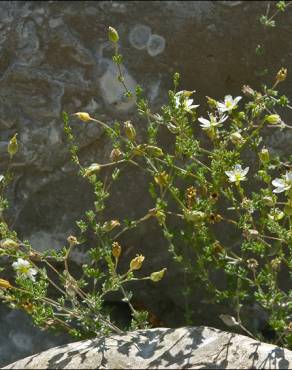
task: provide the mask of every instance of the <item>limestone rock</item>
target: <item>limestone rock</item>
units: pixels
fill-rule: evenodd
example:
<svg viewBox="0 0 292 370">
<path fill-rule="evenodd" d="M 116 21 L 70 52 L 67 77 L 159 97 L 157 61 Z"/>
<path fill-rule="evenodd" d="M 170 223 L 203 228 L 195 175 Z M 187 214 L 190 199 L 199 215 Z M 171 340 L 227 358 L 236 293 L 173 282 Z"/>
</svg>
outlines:
<svg viewBox="0 0 292 370">
<path fill-rule="evenodd" d="M 257 341 L 245 336 L 225 332 L 209 327 L 184 327 L 176 329 L 161 328 L 145 330 L 141 330 L 120 335 L 114 335 L 91 340 L 77 342 L 54 348 L 18 361 L 3 368 L 4 369 L 127 369 L 233 369 L 287 369 L 292 367 L 292 352 L 276 346 Z"/>
</svg>

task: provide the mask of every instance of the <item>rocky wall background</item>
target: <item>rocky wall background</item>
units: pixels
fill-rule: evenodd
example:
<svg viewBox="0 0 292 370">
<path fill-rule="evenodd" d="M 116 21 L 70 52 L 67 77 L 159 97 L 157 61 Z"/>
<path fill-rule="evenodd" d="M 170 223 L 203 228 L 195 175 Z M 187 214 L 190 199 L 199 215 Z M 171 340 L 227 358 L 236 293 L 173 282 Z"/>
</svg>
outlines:
<svg viewBox="0 0 292 370">
<path fill-rule="evenodd" d="M 256 88 L 263 82 L 269 82 L 281 66 L 290 68 L 292 61 L 292 11 L 279 15 L 279 26 L 275 29 L 264 29 L 257 19 L 266 11 L 267 1 L 78 1 L 74 2 L 56 1 L 2 1 L 0 5 L 0 165 L 2 172 L 7 165 L 8 157 L 6 150 L 8 141 L 16 131 L 21 147 L 13 162 L 15 178 L 9 194 L 11 205 L 9 219 L 21 238 L 30 240 L 37 249 L 58 248 L 63 246 L 68 235 L 76 230 L 75 221 L 91 206 L 92 194 L 86 182 L 76 176 L 76 171 L 71 164 L 60 118 L 62 109 L 68 112 L 85 111 L 107 122 L 132 119 L 142 134 L 144 129 L 131 104 L 123 96 L 123 91 L 116 79 L 116 71 L 111 61 L 112 49 L 107 39 L 107 26 L 112 25 L 119 31 L 120 47 L 125 60 L 124 69 L 128 85 L 133 88 L 138 82 L 143 86 L 154 110 L 166 101 L 172 74 L 176 71 L 182 74 L 181 89 L 196 90 L 195 101 L 202 104 L 198 111 L 203 113 L 205 95 L 220 99 L 226 94 L 239 95 L 243 83 Z M 126 235 L 122 241 L 127 247 L 127 256 L 143 253 L 149 263 L 145 268 L 151 270 L 167 265 L 170 272 L 165 280 L 158 286 L 139 289 L 138 298 L 145 303 L 151 302 L 168 327 L 183 325 L 183 304 L 177 281 L 176 268 L 168 258 L 165 243 L 156 229 L 155 223 L 141 227 L 135 235 Z M 36 352 L 72 340 L 64 335 L 55 336 L 36 330 L 25 315 L 0 305 L 0 366 Z M 117 217 L 143 215 L 152 205 L 147 195 L 147 186 L 139 172 L 130 171 L 116 191 L 108 212 Z M 91 124 L 85 126 L 76 121 L 73 125 L 83 156 L 89 162 L 106 162 L 111 149 L 101 128 Z M 291 153 L 291 137 L 285 132 L 270 132 L 266 134 L 269 149 L 284 153 Z M 197 304 L 194 296 L 194 308 L 198 325 L 221 326 L 212 312 L 212 305 Z M 291 75 L 289 75 L 281 91 L 292 97 Z M 86 250 L 74 254 L 76 266 L 86 260 Z M 257 56 L 254 51 L 258 44 L 263 44 L 263 55 Z M 266 67 L 270 74 L 262 75 Z"/>
</svg>

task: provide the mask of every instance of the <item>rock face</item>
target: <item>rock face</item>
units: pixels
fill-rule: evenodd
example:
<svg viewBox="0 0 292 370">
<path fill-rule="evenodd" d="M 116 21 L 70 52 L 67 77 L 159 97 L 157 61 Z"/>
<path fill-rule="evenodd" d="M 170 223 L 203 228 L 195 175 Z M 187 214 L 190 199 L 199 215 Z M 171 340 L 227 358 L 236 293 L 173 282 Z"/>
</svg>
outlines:
<svg viewBox="0 0 292 370">
<path fill-rule="evenodd" d="M 24 2 L 2 1 L 0 8 L 0 170 L 4 170 L 8 164 L 7 142 L 17 132 L 21 146 L 11 165 L 16 176 L 8 194 L 11 206 L 9 217 L 20 238 L 29 240 L 36 249 L 61 248 L 69 234 L 75 232 L 75 222 L 92 204 L 92 193 L 87 183 L 76 176 L 76 170 L 71 164 L 60 118 L 62 109 L 68 112 L 85 111 L 111 124 L 116 120 L 133 119 L 140 136 L 145 129 L 135 113 L 132 103 L 124 99 L 122 90 L 116 79 L 115 69 L 111 61 L 113 50 L 107 39 L 107 26 L 112 25 L 120 32 L 120 49 L 124 56 L 123 70 L 130 89 L 138 83 L 142 85 L 154 111 L 166 101 L 172 75 L 176 70 L 182 74 L 181 89 L 196 90 L 195 103 L 200 103 L 203 110 L 206 95 L 220 99 L 229 93 L 239 95 L 241 87 L 245 82 L 256 88 L 263 82 L 270 82 L 278 69 L 290 64 L 292 48 L 291 11 L 279 15 L 279 28 L 264 30 L 259 23 L 259 15 L 264 14 L 268 2 L 224 1 L 136 1 Z M 183 285 L 183 277 L 177 273 L 177 267 L 169 260 L 165 241 L 152 223 L 138 229 L 134 236 L 125 235 L 121 242 L 127 245 L 129 258 L 140 252 L 146 256 L 145 271 L 168 267 L 168 278 L 156 287 L 146 285 L 138 288 L 138 298 L 144 302 L 153 301 L 158 310 L 157 314 L 164 317 L 168 326 L 177 326 L 185 324 L 181 313 L 184 302 L 179 286 Z M 12 313 L 0 305 L 0 335 L 0 365 L 69 339 L 54 338 L 38 331 L 18 312 Z M 152 207 L 143 174 L 133 171 L 124 177 L 108 207 L 112 217 L 139 217 Z M 77 142 L 81 149 L 81 157 L 89 163 L 107 161 L 111 148 L 100 127 L 91 124 L 85 125 L 72 120 Z M 201 295 L 199 286 L 193 304 L 197 324 L 221 325 L 209 305 L 197 304 Z M 292 132 L 279 132 L 267 134 L 267 148 L 287 154 Z M 78 263 L 86 262 L 86 252 L 81 250 L 73 256 Z M 283 84 L 283 93 L 292 96 L 292 84 L 289 76 L 287 83 Z M 262 45 L 263 56 L 256 56 L 254 52 L 258 44 Z M 265 68 L 270 69 L 267 77 L 262 73 Z"/>
<path fill-rule="evenodd" d="M 177 329 L 171 329 L 163 328 L 137 331 L 122 335 L 114 335 L 109 337 L 78 342 L 54 348 L 18 361 L 3 368 L 5 369 L 130 369 L 266 369 L 289 369 L 292 365 L 292 352 L 279 347 L 253 340 L 245 336 L 229 333 L 206 327 L 185 327 Z"/>
</svg>

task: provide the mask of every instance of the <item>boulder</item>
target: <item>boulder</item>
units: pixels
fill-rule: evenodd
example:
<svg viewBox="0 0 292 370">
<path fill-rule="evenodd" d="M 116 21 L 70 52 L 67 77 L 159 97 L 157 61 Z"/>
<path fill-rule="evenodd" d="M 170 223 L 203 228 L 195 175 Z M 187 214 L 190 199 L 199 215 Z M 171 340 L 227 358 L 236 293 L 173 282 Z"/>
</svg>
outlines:
<svg viewBox="0 0 292 370">
<path fill-rule="evenodd" d="M 119 335 L 113 335 L 59 346 L 12 363 L 2 369 L 142 369 L 253 369 L 289 369 L 292 365 L 292 352 L 288 350 L 269 344 L 257 341 L 242 335 L 222 331 L 209 327 L 183 327 L 177 329 L 161 328 L 135 331 Z"/>
</svg>

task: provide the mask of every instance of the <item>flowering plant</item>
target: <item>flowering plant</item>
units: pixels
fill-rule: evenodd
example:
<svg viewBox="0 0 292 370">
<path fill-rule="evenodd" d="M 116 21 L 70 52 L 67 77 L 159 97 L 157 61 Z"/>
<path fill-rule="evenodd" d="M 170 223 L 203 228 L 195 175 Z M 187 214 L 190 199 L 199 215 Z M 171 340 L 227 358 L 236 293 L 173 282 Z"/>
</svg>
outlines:
<svg viewBox="0 0 292 370">
<path fill-rule="evenodd" d="M 192 323 L 192 308 L 188 303 L 188 298 L 196 288 L 194 282 L 201 281 L 209 295 L 209 302 L 214 305 L 225 304 L 231 311 L 220 316 L 224 324 L 236 327 L 251 336 L 290 347 L 292 343 L 292 318 L 291 293 L 282 283 L 279 275 L 291 272 L 292 228 L 292 182 L 290 158 L 280 158 L 271 154 L 264 144 L 262 133 L 264 129 L 287 130 L 292 128 L 281 119 L 276 109 L 284 107 L 292 109 L 286 96 L 280 96 L 275 87 L 287 77 L 287 70 L 281 69 L 276 75 L 272 87 L 264 86 L 261 92 L 246 86 L 242 88 L 243 97 L 227 95 L 221 102 L 207 96 L 208 118 L 197 118 L 198 105 L 190 97 L 195 91 L 178 90 L 180 76 L 176 72 L 173 79 L 174 87 L 169 93 L 169 101 L 157 112 L 153 112 L 139 85 L 135 92 L 128 89 L 121 71 L 122 56 L 118 52 L 118 32 L 110 27 L 109 38 L 115 49 L 113 60 L 117 64 L 118 77 L 125 89 L 125 96 L 135 101 L 139 115 L 147 127 L 147 136 L 142 139 L 138 136 L 135 121 L 117 122 L 111 125 L 90 116 L 87 112 L 63 113 L 64 130 L 70 145 L 72 160 L 79 169 L 79 174 L 92 185 L 95 197 L 93 208 L 86 212 L 85 219 L 77 221 L 81 236 L 68 236 L 68 245 L 61 251 L 38 252 L 27 242 L 21 242 L 4 220 L 0 224 L 1 241 L 0 254 L 11 259 L 16 275 L 13 282 L 5 279 L 5 273 L 1 272 L 0 287 L 1 299 L 13 307 L 22 308 L 31 314 L 38 325 L 47 328 L 62 328 L 79 338 L 94 336 L 98 333 L 121 332 L 104 307 L 105 296 L 118 290 L 132 311 L 131 329 L 148 327 L 147 312 L 135 309 L 132 299 L 132 292 L 126 289 L 129 282 L 140 280 L 161 281 L 167 268 L 152 272 L 149 276 L 137 277 L 136 271 L 142 269 L 145 257 L 138 254 L 129 261 L 128 270 L 121 272 L 118 265 L 124 251 L 118 239 L 124 233 L 151 219 L 155 219 L 165 238 L 169 252 L 188 277 L 186 286 L 182 288 L 186 301 L 185 317 L 188 324 Z M 136 166 L 147 175 L 153 206 L 146 214 L 136 220 L 106 220 L 103 215 L 111 184 L 121 178 L 121 166 Z M 74 140 L 72 119 L 102 126 L 113 144 L 108 163 L 82 164 Z M 83 265 L 82 277 L 73 277 L 69 264 L 71 251 L 87 241 L 87 231 L 93 232 L 99 242 L 89 252 L 92 263 Z M 272 334 L 268 337 L 252 324 L 251 318 L 243 314 L 251 303 L 256 304 L 267 318 L 266 323 Z M 164 146 L 158 133 L 167 131 L 173 138 L 173 145 Z M 17 152 L 18 144 L 14 135 L 8 148 L 11 158 Z M 0 180 L 3 191 L 9 182 L 11 175 L 9 170 Z M 56 299 L 48 298 L 49 289 L 54 288 L 58 294 Z M 111 174 L 111 183 L 102 175 L 105 168 Z M 1 209 L 5 209 L 7 202 L 1 197 Z M 56 268 L 59 262 L 63 268 Z"/>
</svg>

